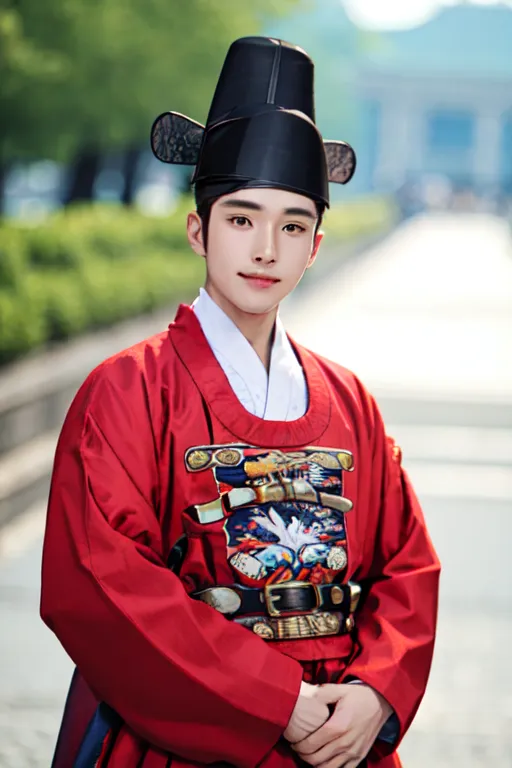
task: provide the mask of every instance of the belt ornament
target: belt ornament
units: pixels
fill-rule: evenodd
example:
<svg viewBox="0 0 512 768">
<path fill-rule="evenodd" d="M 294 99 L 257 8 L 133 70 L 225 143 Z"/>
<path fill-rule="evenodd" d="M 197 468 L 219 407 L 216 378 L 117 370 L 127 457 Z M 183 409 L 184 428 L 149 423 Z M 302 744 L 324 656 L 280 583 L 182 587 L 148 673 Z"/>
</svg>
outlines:
<svg viewBox="0 0 512 768">
<path fill-rule="evenodd" d="M 206 603 L 230 619 L 246 627 L 265 640 L 290 640 L 348 634 L 354 629 L 354 614 L 359 603 L 361 592 L 360 586 L 353 582 L 342 584 L 317 584 L 299 581 L 290 581 L 285 583 L 270 584 L 261 589 L 250 588 L 239 585 L 217 586 L 194 592 L 191 596 Z"/>
</svg>

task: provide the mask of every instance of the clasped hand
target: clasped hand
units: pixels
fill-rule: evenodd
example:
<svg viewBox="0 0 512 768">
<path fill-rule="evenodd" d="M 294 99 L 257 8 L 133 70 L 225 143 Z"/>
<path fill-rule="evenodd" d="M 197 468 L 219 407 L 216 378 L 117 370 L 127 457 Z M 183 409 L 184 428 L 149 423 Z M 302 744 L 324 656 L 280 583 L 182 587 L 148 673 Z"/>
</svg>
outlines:
<svg viewBox="0 0 512 768">
<path fill-rule="evenodd" d="M 375 741 L 382 727 L 393 711 L 387 701 L 371 687 L 363 685 L 331 684 L 316 686 L 303 682 L 296 706 L 284 735 L 301 759 L 310 765 L 325 768 L 356 768 L 367 755 Z M 334 705 L 334 712 L 330 714 L 329 705 Z"/>
</svg>

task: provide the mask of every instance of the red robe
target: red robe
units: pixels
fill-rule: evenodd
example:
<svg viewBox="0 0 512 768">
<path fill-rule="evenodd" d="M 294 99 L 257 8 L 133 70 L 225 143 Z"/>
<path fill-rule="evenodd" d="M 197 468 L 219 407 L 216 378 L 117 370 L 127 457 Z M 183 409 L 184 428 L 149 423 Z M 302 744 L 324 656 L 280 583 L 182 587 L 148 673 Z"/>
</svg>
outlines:
<svg viewBox="0 0 512 768">
<path fill-rule="evenodd" d="M 301 681 L 342 682 L 347 675 L 362 679 L 383 695 L 393 707 L 400 724 L 400 740 L 411 723 L 424 692 L 432 659 L 437 609 L 439 565 L 417 500 L 400 463 L 400 450 L 386 434 L 376 403 L 351 372 L 293 343 L 307 378 L 309 405 L 306 414 L 294 422 L 265 421 L 247 412 L 237 399 L 210 348 L 191 308 L 182 305 L 169 329 L 105 361 L 83 383 L 66 417 L 56 452 L 44 546 L 41 612 L 98 700 L 107 702 L 125 722 L 102 768 L 180 768 L 219 762 L 241 767 L 292 768 L 298 760 L 282 737 L 296 701 Z M 350 635 L 268 642 L 188 594 L 212 585 L 255 584 L 288 579 L 331 580 L 342 563 L 325 555 L 338 545 L 347 553 L 342 579 L 362 583 L 365 597 L 356 615 L 356 631 Z M 304 505 L 303 554 L 273 546 L 278 536 L 269 532 L 277 519 L 290 524 L 289 509 L 278 507 L 270 523 L 267 508 L 223 503 L 232 490 L 251 486 L 248 477 L 286 473 L 292 465 L 297 476 L 306 476 L 326 493 L 341 495 L 353 504 L 347 513 Z M 169 550 L 185 530 L 190 544 L 179 578 L 165 566 Z M 393 747 L 378 741 L 370 754 L 369 765 L 384 768 L 401 765 Z M 216 502 L 222 518 L 198 518 L 202 505 Z M 341 471 L 330 470 L 337 457 L 348 456 Z M 314 530 L 322 545 L 307 548 Z M 244 558 L 251 568 L 236 568 Z"/>
</svg>

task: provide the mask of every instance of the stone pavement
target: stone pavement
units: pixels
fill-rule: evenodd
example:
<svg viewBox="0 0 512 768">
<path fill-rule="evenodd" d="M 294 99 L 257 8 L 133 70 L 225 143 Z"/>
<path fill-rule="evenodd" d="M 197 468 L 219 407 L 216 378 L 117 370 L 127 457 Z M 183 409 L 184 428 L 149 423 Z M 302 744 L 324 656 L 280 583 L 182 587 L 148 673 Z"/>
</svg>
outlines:
<svg viewBox="0 0 512 768">
<path fill-rule="evenodd" d="M 509 554 L 512 537 L 512 417 L 512 371 L 509 360 L 512 320 L 512 261 L 509 235 L 505 223 L 491 217 L 462 215 L 420 219 L 407 224 L 361 260 L 285 307 L 285 319 L 295 338 L 351 367 L 378 396 L 390 431 L 403 447 L 405 464 L 423 504 L 430 532 L 443 564 L 439 631 L 431 678 L 426 696 L 401 752 L 405 768 L 512 768 L 512 561 Z M 52 634 L 39 622 L 38 611 L 42 515 L 37 509 L 24 528 L 14 532 L 0 559 L 0 768 L 48 768 L 72 666 Z"/>
<path fill-rule="evenodd" d="M 73 666 L 56 639 L 39 620 L 39 595 L 41 540 L 39 533 L 26 551 L 5 555 L 0 562 L 0 612 L 2 629 L 0 637 L 0 768 L 49 768 L 66 690 Z"/>
<path fill-rule="evenodd" d="M 401 748 L 401 756 L 406 768 L 446 768 L 455 766 L 477 768 L 507 768 L 512 765 L 512 663 L 509 651 L 512 641 L 512 617 L 498 613 L 485 615 L 482 611 L 460 614 L 443 609 L 440 618 L 437 647 L 429 687 L 414 723 Z"/>
<path fill-rule="evenodd" d="M 512 400 L 512 367 L 509 363 L 512 334 L 512 239 L 508 222 L 486 214 L 436 214 L 407 221 L 385 240 L 333 275 L 308 296 L 293 295 L 283 312 L 289 332 L 307 346 L 351 369 L 377 393 L 423 394 L 430 398 L 444 397 Z"/>
</svg>

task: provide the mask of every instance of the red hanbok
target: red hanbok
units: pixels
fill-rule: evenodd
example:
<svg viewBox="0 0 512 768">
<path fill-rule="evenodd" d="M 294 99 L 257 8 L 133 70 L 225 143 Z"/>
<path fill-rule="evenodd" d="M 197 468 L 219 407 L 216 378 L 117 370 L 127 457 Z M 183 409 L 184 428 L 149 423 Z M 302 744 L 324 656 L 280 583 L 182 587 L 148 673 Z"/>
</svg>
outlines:
<svg viewBox="0 0 512 768">
<path fill-rule="evenodd" d="M 98 762 L 100 768 L 174 768 L 219 763 L 242 767 L 293 768 L 299 761 L 282 737 L 295 704 L 301 682 L 340 682 L 350 675 L 368 683 L 388 700 L 400 721 L 400 739 L 409 727 L 424 693 L 432 657 L 436 622 L 439 567 L 416 497 L 402 469 L 400 450 L 385 434 L 381 416 L 372 398 L 351 372 L 294 344 L 307 380 L 309 403 L 306 415 L 293 422 L 266 421 L 250 414 L 240 405 L 189 307 L 182 306 L 169 329 L 106 361 L 90 375 L 78 393 L 67 415 L 56 452 L 43 557 L 42 615 L 77 666 L 95 700 L 105 702 L 121 716 L 123 725 Z M 289 580 L 329 582 L 336 578 L 361 583 L 363 594 L 352 634 L 268 641 L 189 595 L 213 585 L 257 586 Z M 369 757 L 369 765 L 384 768 L 401 765 L 393 747 L 378 740 Z M 166 565 L 171 547 L 185 531 L 189 546 L 178 577 Z M 274 490 L 293 488 L 297 498 L 282 501 Z M 271 488 L 272 503 L 262 495 Z M 72 744 L 66 760 L 73 764 Z"/>
</svg>

